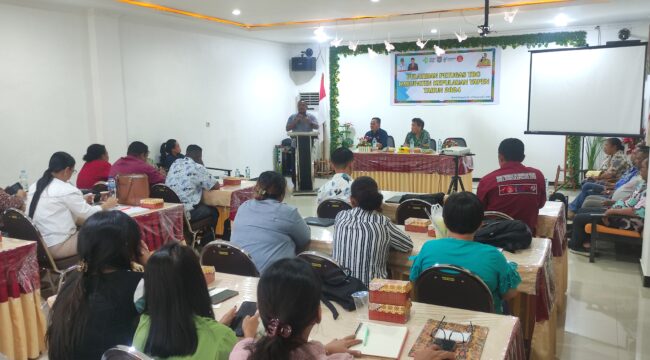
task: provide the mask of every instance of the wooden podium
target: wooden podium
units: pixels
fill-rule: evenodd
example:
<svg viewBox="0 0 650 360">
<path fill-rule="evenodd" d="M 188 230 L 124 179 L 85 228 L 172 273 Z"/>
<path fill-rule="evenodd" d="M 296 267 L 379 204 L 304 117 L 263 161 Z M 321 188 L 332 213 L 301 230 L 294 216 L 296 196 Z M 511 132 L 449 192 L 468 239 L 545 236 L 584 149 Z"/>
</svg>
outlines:
<svg viewBox="0 0 650 360">
<path fill-rule="evenodd" d="M 295 144 L 295 166 L 296 186 L 293 194 L 315 195 L 314 182 L 314 169 L 312 157 L 312 152 L 314 140 L 318 138 L 319 133 L 318 131 L 306 132 L 296 132 L 292 131 L 287 133 L 292 139 Z"/>
</svg>

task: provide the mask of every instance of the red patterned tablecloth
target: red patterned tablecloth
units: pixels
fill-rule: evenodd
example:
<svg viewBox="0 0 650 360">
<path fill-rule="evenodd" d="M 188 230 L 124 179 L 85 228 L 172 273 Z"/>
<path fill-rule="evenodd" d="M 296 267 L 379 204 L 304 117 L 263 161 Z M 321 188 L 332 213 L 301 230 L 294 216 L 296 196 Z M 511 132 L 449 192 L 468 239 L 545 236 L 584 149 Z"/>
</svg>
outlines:
<svg viewBox="0 0 650 360">
<path fill-rule="evenodd" d="M 37 249 L 36 242 L 5 238 L 0 245 L 0 352 L 12 359 L 20 359 L 37 358 L 45 349 L 45 321 L 40 306 L 40 280 L 38 263 L 36 253 Z"/>
<path fill-rule="evenodd" d="M 164 244 L 171 240 L 183 241 L 183 215 L 184 209 L 182 204 L 170 204 L 166 203 L 164 208 L 155 210 L 142 214 L 133 215 L 134 220 L 138 223 L 141 233 L 143 239 L 151 251 L 158 249 Z"/>
<path fill-rule="evenodd" d="M 254 194 L 254 187 L 245 188 L 238 190 L 234 191 L 231 196 L 230 203 L 230 221 L 234 221 L 238 208 L 245 202 L 253 198 Z"/>
<path fill-rule="evenodd" d="M 446 175 L 454 175 L 455 167 L 454 162 L 454 158 L 450 156 L 423 154 L 400 154 L 380 152 L 372 153 L 354 153 L 354 171 L 381 171 L 411 173 L 436 173 Z M 466 156 L 459 159 L 459 174 L 463 175 L 473 170 L 473 156 Z"/>
</svg>

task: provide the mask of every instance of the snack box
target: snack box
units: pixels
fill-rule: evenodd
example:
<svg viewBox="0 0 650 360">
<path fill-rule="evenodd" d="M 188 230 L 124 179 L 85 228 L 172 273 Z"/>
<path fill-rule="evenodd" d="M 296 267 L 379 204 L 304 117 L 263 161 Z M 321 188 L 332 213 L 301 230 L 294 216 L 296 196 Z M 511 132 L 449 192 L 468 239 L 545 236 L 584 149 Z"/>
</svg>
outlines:
<svg viewBox="0 0 650 360">
<path fill-rule="evenodd" d="M 226 186 L 241 185 L 241 183 L 242 179 L 238 177 L 225 177 L 223 181 L 223 185 Z"/>
<path fill-rule="evenodd" d="M 369 303 L 404 306 L 410 303 L 410 294 L 412 287 L 411 281 L 405 281 L 385 279 L 373 279 L 369 285 Z"/>
<path fill-rule="evenodd" d="M 427 233 L 429 225 L 431 225 L 431 221 L 428 219 L 413 218 L 409 218 L 405 220 L 405 229 L 406 231 L 422 233 Z"/>
<path fill-rule="evenodd" d="M 164 207 L 164 201 L 163 199 L 155 198 L 145 198 L 140 200 L 140 206 L 145 208 L 152 209 L 159 209 Z"/>
<path fill-rule="evenodd" d="M 394 305 L 382 304 L 369 303 L 369 320 L 383 321 L 402 324 L 405 324 L 408 320 L 410 316 L 411 304 L 410 300 L 406 306 L 398 306 Z"/>
<path fill-rule="evenodd" d="M 431 237 L 436 238 L 436 235 L 435 228 L 432 224 L 428 226 L 428 228 L 427 235 Z"/>
<path fill-rule="evenodd" d="M 206 284 L 208 284 L 212 283 L 215 279 L 215 270 L 213 266 L 201 266 L 205 278 Z"/>
</svg>

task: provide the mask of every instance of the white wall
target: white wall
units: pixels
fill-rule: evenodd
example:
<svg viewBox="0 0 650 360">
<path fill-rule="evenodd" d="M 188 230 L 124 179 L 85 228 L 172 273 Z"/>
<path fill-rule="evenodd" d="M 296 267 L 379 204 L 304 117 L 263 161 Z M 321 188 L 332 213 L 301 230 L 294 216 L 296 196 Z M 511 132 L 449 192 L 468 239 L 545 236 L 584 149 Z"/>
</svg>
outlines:
<svg viewBox="0 0 650 360">
<path fill-rule="evenodd" d="M 395 138 L 396 144 L 401 144 L 410 128 L 411 118 L 420 117 L 425 121 L 425 127 L 433 138 L 464 137 L 473 152 L 477 154 L 474 160 L 475 168 L 473 177 L 481 177 L 498 167 L 497 154 L 498 143 L 506 137 L 518 137 L 526 144 L 526 164 L 540 169 L 550 181 L 554 180 L 557 166 L 564 163 L 564 136 L 523 135 L 527 128 L 528 87 L 529 75 L 529 55 L 527 47 L 515 49 L 509 48 L 501 52 L 500 100 L 498 105 L 447 105 L 443 106 L 407 105 L 392 105 L 390 100 L 391 88 L 391 56 L 381 55 L 374 59 L 365 54 L 340 58 L 339 97 L 340 123 L 351 122 L 356 130 L 355 138 L 362 136 L 369 128 L 370 119 L 375 116 L 382 118 L 382 127 Z M 616 32 L 623 26 L 613 25 L 603 27 L 602 43 L 616 39 Z M 648 24 L 632 24 L 630 28 L 634 34 L 648 34 Z M 588 34 L 588 42 L 592 45 L 597 45 L 596 34 L 590 26 Z"/>
<path fill-rule="evenodd" d="M 192 142 L 203 146 L 205 165 L 243 170 L 250 165 L 253 176 L 272 168 L 273 146 L 286 136 L 284 129 L 287 117 L 294 111 L 298 88 L 290 75 L 288 59 L 292 55 L 287 45 L 240 38 L 193 28 L 190 21 L 164 18 L 165 23 L 135 17 L 72 9 L 52 10 L 0 4 L 0 132 L 3 136 L 0 142 L 0 151 L 10 155 L 0 158 L 0 187 L 16 182 L 21 169 L 27 169 L 30 183 L 40 177 L 52 152 L 61 150 L 72 153 L 80 169 L 85 148 L 92 142 L 106 143 L 112 162 L 125 154 L 128 143 L 138 139 L 149 145 L 152 157 L 157 155 L 161 143 L 169 138 L 176 138 L 184 148 Z M 177 22 L 169 27 L 169 21 Z"/>
</svg>

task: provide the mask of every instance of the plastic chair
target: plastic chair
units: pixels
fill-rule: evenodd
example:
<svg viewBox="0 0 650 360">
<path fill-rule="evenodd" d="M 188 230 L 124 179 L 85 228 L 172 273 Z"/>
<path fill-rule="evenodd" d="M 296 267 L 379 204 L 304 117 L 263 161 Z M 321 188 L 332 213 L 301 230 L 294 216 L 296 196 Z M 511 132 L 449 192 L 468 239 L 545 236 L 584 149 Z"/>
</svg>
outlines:
<svg viewBox="0 0 650 360">
<path fill-rule="evenodd" d="M 346 274 L 345 270 L 332 258 L 324 254 L 314 251 L 304 251 L 296 256 L 308 262 L 319 277 L 324 278 L 330 278 L 332 274 Z"/>
<path fill-rule="evenodd" d="M 61 269 L 67 269 L 73 265 L 77 264 L 79 259 L 77 255 L 66 258 L 55 260 L 49 252 L 47 245 L 39 231 L 28 216 L 21 211 L 13 208 L 5 210 L 2 216 L 4 227 L 4 231 L 8 233 L 9 237 L 24 240 L 37 242 L 37 257 L 39 266 L 45 273 L 45 277 L 52 289 L 56 289 L 54 276 L 59 276 L 65 271 Z"/>
<path fill-rule="evenodd" d="M 200 259 L 201 265 L 214 266 L 216 272 L 220 272 L 244 276 L 259 277 L 259 273 L 251 257 L 242 249 L 228 242 L 220 240 L 215 240 L 206 245 L 201 252 Z"/>
<path fill-rule="evenodd" d="M 317 216 L 320 218 L 325 218 L 334 219 L 339 212 L 346 210 L 350 210 L 352 207 L 347 203 L 343 201 L 336 199 L 326 199 L 318 205 L 317 212 Z"/>
<path fill-rule="evenodd" d="M 387 144 L 381 144 L 385 147 L 395 147 L 395 141 L 393 136 L 388 136 L 387 139 Z"/>
<path fill-rule="evenodd" d="M 451 138 L 446 138 L 443 142 L 444 145 L 447 141 L 453 141 L 460 147 L 467 147 L 467 143 L 465 139 L 460 137 L 449 137 Z"/>
<path fill-rule="evenodd" d="M 215 229 L 212 227 L 213 219 L 209 217 L 197 220 L 196 221 L 190 220 L 186 217 L 184 212 L 183 218 L 184 220 L 184 235 L 187 239 L 191 239 L 191 246 L 194 247 L 201 232 L 210 231 L 214 234 Z M 169 187 L 163 184 L 154 184 L 150 190 L 150 197 L 163 199 L 167 203 L 182 203 L 177 194 Z M 203 236 L 205 236 L 204 232 Z"/>
<path fill-rule="evenodd" d="M 430 214 L 431 210 L 432 204 L 422 200 L 418 199 L 409 199 L 400 203 L 396 210 L 395 216 L 398 225 L 404 225 L 406 219 L 410 218 L 414 218 L 429 219 L 429 215 L 427 214 L 427 210 Z"/>
<path fill-rule="evenodd" d="M 416 281 L 414 287 L 415 301 L 435 305 L 492 313 L 494 312 L 494 303 L 491 292 L 487 286 L 480 278 L 469 271 L 461 267 L 452 265 L 443 265 L 437 264 L 422 272 Z"/>
<path fill-rule="evenodd" d="M 152 360 L 154 359 L 138 351 L 134 348 L 123 345 L 116 345 L 118 346 L 109 349 L 103 354 L 101 360 Z"/>
</svg>

